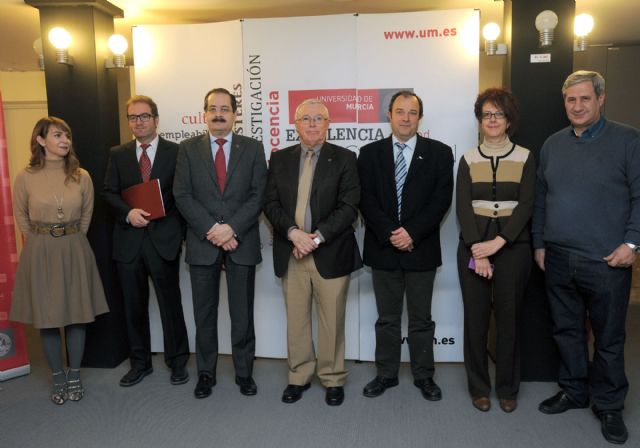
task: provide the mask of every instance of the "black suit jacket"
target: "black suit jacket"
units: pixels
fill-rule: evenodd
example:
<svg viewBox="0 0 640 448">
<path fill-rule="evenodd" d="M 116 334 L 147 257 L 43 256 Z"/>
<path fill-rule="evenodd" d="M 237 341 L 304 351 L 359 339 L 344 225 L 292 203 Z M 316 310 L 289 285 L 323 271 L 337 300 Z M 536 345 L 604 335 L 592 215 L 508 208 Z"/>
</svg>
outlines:
<svg viewBox="0 0 640 448">
<path fill-rule="evenodd" d="M 360 196 L 360 188 L 355 154 L 348 150 L 325 142 L 321 149 L 314 174 L 309 200 L 312 217 L 312 228 L 320 231 L 325 240 L 312 254 L 318 271 L 323 278 L 335 278 L 347 275 L 361 267 L 362 263 L 355 238 L 353 225 L 357 215 L 357 207 Z M 264 212 L 273 226 L 274 239 L 273 244 L 273 253 L 275 274 L 280 278 L 286 273 L 289 260 L 294 246 L 287 236 L 288 230 L 295 225 L 295 215 L 301 155 L 301 145 L 296 145 L 276 152 L 271 155 L 265 198 Z"/>
<path fill-rule="evenodd" d="M 172 189 L 178 151 L 178 145 L 160 137 L 151 173 L 151 179 L 159 179 L 166 213 L 165 217 L 151 221 L 146 228 L 137 228 L 130 225 L 126 222 L 126 217 L 131 208 L 121 197 L 121 192 L 134 185 L 141 183 L 142 179 L 136 154 L 136 140 L 111 148 L 102 195 L 114 210 L 116 221 L 114 228 L 113 249 L 113 257 L 115 261 L 124 262 L 130 262 L 140 250 L 145 231 L 147 232 L 155 248 L 162 258 L 166 260 L 174 260 L 179 255 L 184 233 L 184 226 L 183 221 L 175 205 Z"/>
<path fill-rule="evenodd" d="M 450 147 L 438 141 L 418 136 L 414 153 L 403 189 L 401 219 L 398 218 L 396 188 L 394 169 L 393 145 L 391 136 L 361 147 L 358 165 L 362 189 L 360 209 L 365 221 L 366 228 L 364 244 L 364 263 L 372 268 L 388 270 L 399 269 L 414 271 L 432 270 L 441 265 L 441 254 L 439 228 L 442 220 L 451 204 L 453 187 L 453 155 Z M 404 252 L 393 247 L 389 240 L 392 231 L 400 227 L 404 227 L 413 240 L 414 248 L 411 252 Z"/>
</svg>

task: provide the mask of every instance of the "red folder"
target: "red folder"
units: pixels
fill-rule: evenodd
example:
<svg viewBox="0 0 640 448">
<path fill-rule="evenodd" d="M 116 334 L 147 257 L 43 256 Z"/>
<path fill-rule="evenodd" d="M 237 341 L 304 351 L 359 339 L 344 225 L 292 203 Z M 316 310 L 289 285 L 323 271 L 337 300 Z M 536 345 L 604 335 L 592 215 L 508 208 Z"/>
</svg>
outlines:
<svg viewBox="0 0 640 448">
<path fill-rule="evenodd" d="M 133 208 L 139 208 L 151 214 L 145 218 L 148 220 L 152 220 L 164 217 L 166 215 L 161 191 L 159 179 L 154 179 L 132 186 L 121 192 L 121 197 L 127 204 Z"/>
</svg>

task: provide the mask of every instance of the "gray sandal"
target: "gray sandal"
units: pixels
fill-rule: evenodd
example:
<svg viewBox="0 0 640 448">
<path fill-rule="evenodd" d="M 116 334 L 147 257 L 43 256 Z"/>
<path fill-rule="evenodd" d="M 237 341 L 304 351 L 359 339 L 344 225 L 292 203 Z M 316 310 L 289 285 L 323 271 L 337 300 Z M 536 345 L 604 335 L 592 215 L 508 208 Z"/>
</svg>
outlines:
<svg viewBox="0 0 640 448">
<path fill-rule="evenodd" d="M 68 373 L 74 372 L 74 376 L 78 375 L 76 379 L 71 380 L 67 379 L 67 387 L 68 399 L 71 401 L 80 401 L 83 397 L 84 393 L 84 389 L 79 375 L 80 371 L 79 369 L 70 369 Z"/>
<path fill-rule="evenodd" d="M 54 404 L 58 405 L 62 405 L 69 398 L 67 388 L 67 384 L 66 377 L 63 371 L 52 373 L 53 378 L 53 382 L 50 399 Z M 56 382 L 58 376 L 58 380 L 62 378 L 62 382 Z"/>
</svg>

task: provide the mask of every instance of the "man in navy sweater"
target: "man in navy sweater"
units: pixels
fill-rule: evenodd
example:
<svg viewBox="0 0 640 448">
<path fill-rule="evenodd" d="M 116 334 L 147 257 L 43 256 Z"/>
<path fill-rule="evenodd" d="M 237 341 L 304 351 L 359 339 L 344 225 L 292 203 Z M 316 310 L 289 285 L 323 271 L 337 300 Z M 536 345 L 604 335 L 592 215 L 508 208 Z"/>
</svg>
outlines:
<svg viewBox="0 0 640 448">
<path fill-rule="evenodd" d="M 591 402 L 593 412 L 600 420 L 603 435 L 607 441 L 620 444 L 627 440 L 628 434 L 621 414 L 629 386 L 624 371 L 625 324 L 631 283 L 631 267 L 640 249 L 640 130 L 608 120 L 599 112 L 605 101 L 604 79 L 598 72 L 578 71 L 568 77 L 562 88 L 566 112 L 571 125 L 548 138 L 541 150 L 538 171 L 536 198 L 532 230 L 536 264 L 545 271 L 546 285 L 554 327 L 554 336 L 561 358 L 559 377 L 560 392 L 540 404 L 539 411 L 553 415 L 573 408 L 586 408 Z M 589 367 L 585 321 L 588 316 L 595 339 L 595 351 Z"/>
</svg>

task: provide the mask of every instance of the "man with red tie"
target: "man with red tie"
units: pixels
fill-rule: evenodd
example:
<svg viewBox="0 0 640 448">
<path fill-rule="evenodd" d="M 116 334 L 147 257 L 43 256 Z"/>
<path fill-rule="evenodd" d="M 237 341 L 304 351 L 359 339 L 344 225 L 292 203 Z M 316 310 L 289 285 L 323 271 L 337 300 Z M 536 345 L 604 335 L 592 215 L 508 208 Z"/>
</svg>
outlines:
<svg viewBox="0 0 640 448">
<path fill-rule="evenodd" d="M 112 148 L 104 184 L 103 196 L 113 209 L 116 220 L 114 227 L 113 254 L 122 288 L 130 349 L 131 370 L 120 379 L 120 386 L 126 387 L 135 385 L 152 372 L 151 349 L 148 308 L 149 298 L 148 276 L 152 280 L 156 293 L 163 329 L 165 362 L 171 370 L 170 383 L 176 385 L 187 383 L 189 378 L 186 366 L 189 355 L 188 338 L 183 313 L 179 283 L 179 261 L 184 231 L 184 223 L 175 205 L 172 191 L 178 145 L 157 135 L 159 119 L 157 105 L 150 97 L 138 95 L 131 98 L 127 104 L 127 120 L 135 139 L 122 145 Z M 161 219 L 149 220 L 149 213 L 145 210 L 129 206 L 121 197 L 121 193 L 128 188 L 151 179 L 159 179 L 166 215 Z"/>
<path fill-rule="evenodd" d="M 231 327 L 232 356 L 236 373 L 235 381 L 243 395 L 255 395 L 258 389 L 252 376 L 255 342 L 253 313 L 254 303 L 255 267 L 261 260 L 258 220 L 261 211 L 267 171 L 263 145 L 257 140 L 232 133 L 237 111 L 236 99 L 227 89 L 217 88 L 205 94 L 204 107 L 208 133 L 181 141 L 174 183 L 174 191 L 177 207 L 188 223 L 186 260 L 190 267 L 196 335 L 197 366 L 199 378 L 194 394 L 196 398 L 209 397 L 216 382 L 216 367 L 218 351 L 217 325 L 220 279 L 223 265 L 226 273 Z"/>
</svg>

